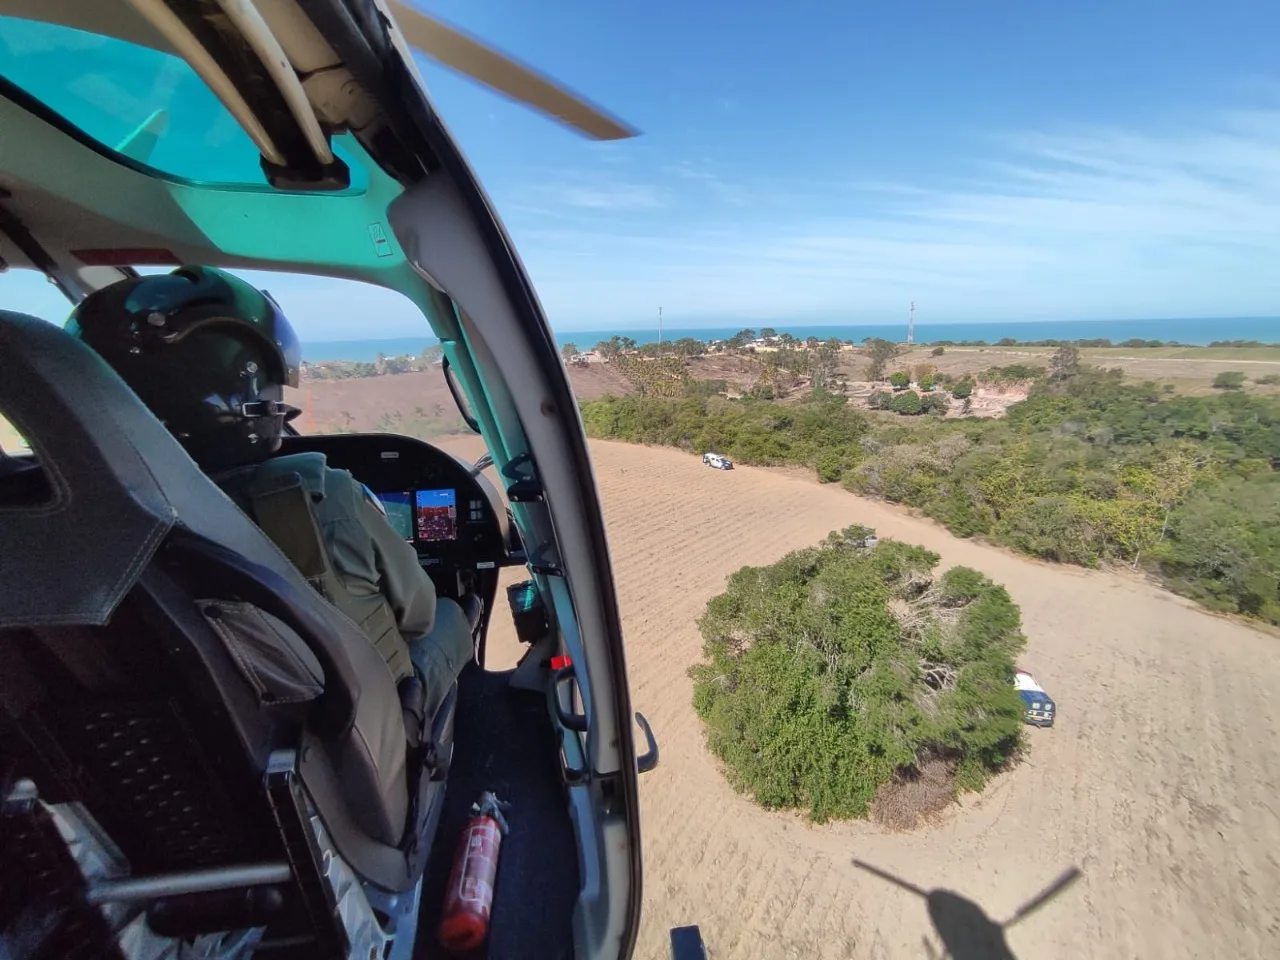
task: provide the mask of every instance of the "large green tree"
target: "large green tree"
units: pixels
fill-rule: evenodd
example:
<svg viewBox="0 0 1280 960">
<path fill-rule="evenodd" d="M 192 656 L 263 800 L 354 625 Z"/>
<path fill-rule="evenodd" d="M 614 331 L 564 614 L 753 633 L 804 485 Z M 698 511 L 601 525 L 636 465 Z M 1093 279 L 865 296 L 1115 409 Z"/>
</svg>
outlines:
<svg viewBox="0 0 1280 960">
<path fill-rule="evenodd" d="M 957 567 L 937 576 L 938 554 L 889 540 L 867 548 L 868 528 L 853 527 L 831 534 L 821 547 L 792 553 L 770 567 L 741 569 L 731 577 L 726 591 L 710 601 L 700 622 L 706 662 L 692 668 L 695 708 L 704 722 L 708 746 L 725 764 L 731 783 L 766 807 L 800 807 L 816 820 L 864 815 L 877 794 L 929 761 L 940 763 L 957 788 L 975 789 L 1010 759 L 1020 742 L 1023 706 L 1010 682 L 1015 657 L 1024 644 L 1019 612 L 1006 591 L 971 569 Z"/>
<path fill-rule="evenodd" d="M 1078 348 L 1075 344 L 1069 343 L 1060 346 L 1051 358 L 1050 367 L 1050 378 L 1058 380 L 1067 379 L 1076 376 L 1080 370 L 1080 357 Z"/>
<path fill-rule="evenodd" d="M 889 361 L 896 357 L 898 352 L 897 345 L 887 340 L 880 338 L 869 338 L 864 341 L 863 352 L 868 358 L 866 369 L 866 376 L 869 381 L 881 381 L 884 377 L 884 372 Z"/>
</svg>

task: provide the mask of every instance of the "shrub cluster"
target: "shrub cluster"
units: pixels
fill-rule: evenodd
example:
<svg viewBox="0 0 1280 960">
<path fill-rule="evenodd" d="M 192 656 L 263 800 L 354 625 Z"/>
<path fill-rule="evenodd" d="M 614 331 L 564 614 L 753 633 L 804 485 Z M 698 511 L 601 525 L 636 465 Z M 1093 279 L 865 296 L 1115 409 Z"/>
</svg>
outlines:
<svg viewBox="0 0 1280 960">
<path fill-rule="evenodd" d="M 927 807 L 949 799 L 957 789 L 975 789 L 1010 760 L 1020 743 L 1023 707 L 1010 682 L 1016 656 L 1023 646 L 1019 611 L 1005 590 L 970 568 L 954 568 L 936 577 L 937 554 L 892 540 L 864 548 L 865 527 L 832 533 L 820 547 L 792 553 L 767 568 L 744 567 L 731 577 L 726 591 L 710 601 L 700 622 L 706 661 L 692 668 L 695 708 L 704 722 L 709 749 L 724 762 L 730 782 L 767 808 L 799 807 L 816 821 L 864 815 L 877 797 L 903 827 L 903 805 L 890 803 L 896 785 L 925 779 Z"/>
<path fill-rule="evenodd" d="M 916 506 L 960 536 L 981 536 L 1042 558 L 1090 566 L 1113 561 L 1143 566 L 1171 587 L 1216 609 L 1280 622 L 1280 398 L 1228 390 L 1201 397 L 1171 397 L 1152 385 L 1125 385 L 1118 374 L 1087 371 L 1062 381 L 1042 381 L 1000 421 L 912 416 L 881 420 L 829 399 L 789 404 L 702 399 L 606 398 L 583 405 L 584 420 L 591 435 L 724 452 L 743 464 L 799 463 L 813 467 L 822 482 L 840 482 L 854 492 Z M 911 403 L 909 395 L 884 392 L 870 402 Z"/>
</svg>

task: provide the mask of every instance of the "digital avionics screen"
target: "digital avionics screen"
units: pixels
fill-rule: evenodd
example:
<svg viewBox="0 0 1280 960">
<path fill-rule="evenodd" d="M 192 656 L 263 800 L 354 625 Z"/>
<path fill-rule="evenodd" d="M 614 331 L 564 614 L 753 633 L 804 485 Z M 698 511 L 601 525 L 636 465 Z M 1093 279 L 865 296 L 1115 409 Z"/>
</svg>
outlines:
<svg viewBox="0 0 1280 960">
<path fill-rule="evenodd" d="M 456 540 L 457 534 L 456 492 L 452 488 L 439 490 L 416 490 L 416 527 L 418 540 L 424 542 Z"/>
<path fill-rule="evenodd" d="M 407 541 L 412 542 L 414 538 L 414 494 L 410 492 L 377 493 L 376 495 L 386 509 L 388 519 L 397 533 Z"/>
</svg>

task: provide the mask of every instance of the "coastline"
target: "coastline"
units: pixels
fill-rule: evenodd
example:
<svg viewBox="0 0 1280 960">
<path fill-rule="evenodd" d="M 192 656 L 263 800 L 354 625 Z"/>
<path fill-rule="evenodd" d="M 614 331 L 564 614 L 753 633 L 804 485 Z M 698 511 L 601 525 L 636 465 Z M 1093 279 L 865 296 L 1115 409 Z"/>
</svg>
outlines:
<svg viewBox="0 0 1280 960">
<path fill-rule="evenodd" d="M 1007 337 L 1021 343 L 1048 339 L 1065 340 L 1109 339 L 1117 345 L 1128 339 L 1173 341 L 1190 346 L 1203 346 L 1218 340 L 1280 341 L 1280 317 L 1228 318 L 993 322 L 959 323 L 916 323 L 914 340 L 918 344 L 983 340 L 992 345 Z M 373 362 L 380 353 L 390 356 L 415 355 L 439 341 L 431 336 L 322 341 L 314 340 L 304 342 L 304 357 L 309 363 L 339 360 Z M 905 341 L 906 323 L 838 325 L 790 324 L 780 321 L 771 325 L 778 334 L 787 333 L 801 340 L 811 336 L 824 340 L 833 337 L 858 343 L 869 337 L 880 337 L 898 342 Z M 572 343 L 585 350 L 615 335 L 632 338 L 639 345 L 658 341 L 657 326 L 650 329 L 610 328 L 554 331 L 558 345 Z M 757 332 L 771 326 L 769 322 L 744 321 L 741 327 L 666 326 L 661 339 L 671 341 L 687 337 L 703 341 L 727 338 L 748 325 Z"/>
</svg>

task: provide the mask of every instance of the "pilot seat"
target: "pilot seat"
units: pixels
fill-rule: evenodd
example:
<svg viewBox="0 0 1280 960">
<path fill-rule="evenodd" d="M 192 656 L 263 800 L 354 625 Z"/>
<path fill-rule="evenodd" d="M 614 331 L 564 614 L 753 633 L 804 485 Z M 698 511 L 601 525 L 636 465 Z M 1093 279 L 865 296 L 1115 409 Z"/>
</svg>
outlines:
<svg viewBox="0 0 1280 960">
<path fill-rule="evenodd" d="M 269 538 L 209 480 L 110 367 L 84 344 L 40 319 L 0 311 L 0 411 L 29 442 L 34 457 L 8 457 L 0 477 L 0 695 L 0 935 L 30 958 L 124 957 L 181 956 L 394 957 L 411 950 L 422 874 L 440 813 L 452 743 L 456 687 L 434 717 L 420 719 L 402 699 L 385 662 L 356 625 L 327 603 Z"/>
</svg>

